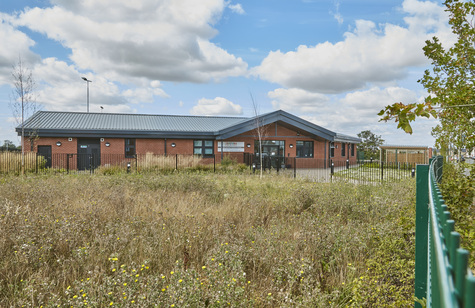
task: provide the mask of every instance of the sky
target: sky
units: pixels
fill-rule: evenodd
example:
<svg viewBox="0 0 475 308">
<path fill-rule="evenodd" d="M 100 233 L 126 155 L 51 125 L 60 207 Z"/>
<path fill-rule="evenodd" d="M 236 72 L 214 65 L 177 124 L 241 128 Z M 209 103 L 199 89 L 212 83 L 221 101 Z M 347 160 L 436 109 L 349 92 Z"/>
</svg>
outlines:
<svg viewBox="0 0 475 308">
<path fill-rule="evenodd" d="M 92 81 L 89 85 L 90 112 L 186 115 L 215 115 L 251 117 L 255 115 L 254 104 L 259 115 L 281 109 L 335 132 L 355 136 L 363 130 L 369 130 L 383 138 L 386 144 L 434 146 L 434 139 L 429 132 L 438 122 L 433 119 L 418 119 L 413 126 L 414 132 L 411 136 L 396 128 L 395 122 L 379 122 L 378 112 L 385 106 L 397 102 L 410 103 L 423 101 L 428 94 L 417 81 L 431 65 L 422 50 L 426 40 L 436 36 L 448 47 L 456 41 L 447 22 L 448 18 L 441 1 L 395 0 L 136 0 L 0 0 L 0 141 L 9 140 L 18 145 L 20 140 L 14 130 L 19 124 L 10 105 L 14 102 L 12 68 L 21 59 L 25 68 L 30 69 L 36 82 L 35 99 L 39 110 L 82 112 L 87 111 L 87 84 L 82 77 Z"/>
</svg>

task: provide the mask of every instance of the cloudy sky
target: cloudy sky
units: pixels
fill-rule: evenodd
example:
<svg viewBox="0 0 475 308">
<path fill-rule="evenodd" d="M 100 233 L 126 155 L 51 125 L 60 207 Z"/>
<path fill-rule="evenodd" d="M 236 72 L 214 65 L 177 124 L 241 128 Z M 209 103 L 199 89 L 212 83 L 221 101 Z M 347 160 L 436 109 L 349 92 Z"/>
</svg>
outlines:
<svg viewBox="0 0 475 308">
<path fill-rule="evenodd" d="M 447 45 L 454 43 L 441 1 L 395 0 L 133 0 L 1 0 L 0 8 L 0 144 L 7 139 L 20 144 L 13 128 L 18 125 L 9 106 L 12 100 L 12 67 L 20 58 L 31 69 L 37 84 L 37 100 L 42 110 L 86 112 L 86 83 L 81 77 L 90 79 L 90 112 L 162 114 L 254 116 L 251 95 L 262 113 L 282 109 L 331 130 L 355 136 L 364 129 L 383 136 L 387 144 L 434 145 L 430 130 L 437 122 L 433 120 L 417 120 L 412 136 L 397 130 L 395 123 L 379 123 L 377 114 L 384 106 L 397 102 L 409 103 L 422 100 L 427 94 L 417 81 L 430 64 L 421 51 L 425 41 L 436 35 Z"/>
</svg>

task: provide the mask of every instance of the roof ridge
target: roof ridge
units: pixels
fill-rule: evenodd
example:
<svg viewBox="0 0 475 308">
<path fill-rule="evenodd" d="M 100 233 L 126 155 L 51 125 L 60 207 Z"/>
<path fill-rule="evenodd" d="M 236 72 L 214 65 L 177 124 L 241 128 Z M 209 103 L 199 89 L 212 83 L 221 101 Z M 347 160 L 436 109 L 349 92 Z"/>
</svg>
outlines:
<svg viewBox="0 0 475 308">
<path fill-rule="evenodd" d="M 152 116 L 175 117 L 185 117 L 190 118 L 194 117 L 199 118 L 225 118 L 242 119 L 244 120 L 251 119 L 250 117 L 236 116 L 231 116 L 211 115 L 213 116 L 207 115 L 187 115 L 165 114 L 150 114 L 136 113 L 138 114 L 130 113 L 118 113 L 90 112 L 86 112 L 64 111 L 42 111 L 44 110 L 37 112 L 40 113 L 51 113 L 74 114 L 83 114 L 88 115 L 86 114 L 101 115 L 114 115 L 137 116 Z"/>
</svg>

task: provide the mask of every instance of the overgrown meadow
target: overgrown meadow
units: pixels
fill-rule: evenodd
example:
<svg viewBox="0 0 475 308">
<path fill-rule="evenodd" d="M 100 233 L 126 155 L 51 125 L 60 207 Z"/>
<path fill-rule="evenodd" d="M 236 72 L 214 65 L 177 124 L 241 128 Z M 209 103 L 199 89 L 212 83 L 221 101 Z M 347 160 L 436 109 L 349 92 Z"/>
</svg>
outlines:
<svg viewBox="0 0 475 308">
<path fill-rule="evenodd" d="M 0 307 L 13 307 L 250 307 L 408 307 L 413 305 L 414 261 L 414 210 L 415 182 L 411 179 L 386 186 L 333 183 L 319 184 L 276 175 L 265 175 L 261 181 L 258 176 L 246 174 L 183 173 L 162 175 L 119 174 L 115 175 L 41 175 L 20 177 L 6 176 L 0 178 Z"/>
</svg>

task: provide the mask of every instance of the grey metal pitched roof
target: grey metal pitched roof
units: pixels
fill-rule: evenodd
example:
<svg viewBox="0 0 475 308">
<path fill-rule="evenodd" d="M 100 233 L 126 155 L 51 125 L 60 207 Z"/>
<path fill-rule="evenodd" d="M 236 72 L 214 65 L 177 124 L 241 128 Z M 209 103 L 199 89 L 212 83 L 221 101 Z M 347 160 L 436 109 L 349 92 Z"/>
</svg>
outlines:
<svg viewBox="0 0 475 308">
<path fill-rule="evenodd" d="M 188 132 L 214 132 L 219 130 L 246 120 L 246 118 L 238 117 L 224 117 L 190 116 L 158 115 L 136 114 L 89 113 L 59 112 L 40 111 L 25 122 L 25 129 L 45 130 L 94 130 L 98 131 L 102 130 L 113 131 L 111 130 L 128 131 L 166 131 L 171 132 L 175 131 Z"/>
<path fill-rule="evenodd" d="M 157 138 L 210 138 L 222 140 L 253 130 L 256 124 L 256 117 L 247 118 L 243 117 L 201 116 L 130 114 L 60 112 L 46 111 L 39 111 L 27 120 L 24 125 L 26 134 L 36 134 L 41 137 L 94 137 Z M 359 138 L 338 134 L 286 112 L 279 110 L 258 116 L 260 126 L 276 122 L 293 129 L 307 133 L 315 138 L 321 138 L 331 141 L 360 142 Z M 21 125 L 15 129 L 20 136 L 21 133 Z"/>
<path fill-rule="evenodd" d="M 361 143 L 362 140 L 360 138 L 347 135 L 346 134 L 336 133 L 336 135 L 334 139 L 335 142 L 344 142 L 357 143 Z"/>
</svg>

